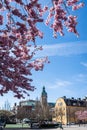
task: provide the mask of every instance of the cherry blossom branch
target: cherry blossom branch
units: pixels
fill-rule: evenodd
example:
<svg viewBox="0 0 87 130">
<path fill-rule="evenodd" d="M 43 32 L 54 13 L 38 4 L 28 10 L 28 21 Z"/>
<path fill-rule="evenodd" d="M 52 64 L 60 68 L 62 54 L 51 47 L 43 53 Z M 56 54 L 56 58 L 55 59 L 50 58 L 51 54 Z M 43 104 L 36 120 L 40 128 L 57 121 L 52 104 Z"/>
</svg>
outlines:
<svg viewBox="0 0 87 130">
<path fill-rule="evenodd" d="M 72 32 L 78 35 L 78 33 L 76 29 L 77 21 L 76 22 L 77 18 L 78 17 L 71 15 L 72 10 L 76 10 L 84 6 L 84 4 L 78 0 L 53 0 L 49 1 L 54 3 L 53 4 L 46 6 L 43 5 L 40 0 L 11 0 L 0 0 L 0 95 L 2 95 L 10 91 L 14 91 L 15 97 L 22 98 L 20 97 L 24 98 L 24 94 L 29 95 L 29 90 L 34 92 L 35 87 L 31 85 L 32 80 L 31 75 L 32 77 L 32 69 L 35 69 L 36 71 L 41 70 L 43 70 L 44 64 L 49 62 L 47 57 L 44 58 L 34 59 L 34 55 L 36 54 L 36 51 L 42 50 L 42 47 L 37 47 L 36 40 L 37 36 L 41 39 L 43 38 L 43 34 L 44 34 L 37 26 L 37 24 L 43 23 L 45 19 L 46 21 L 46 25 L 51 27 L 52 28 L 54 37 L 56 38 L 59 33 L 62 37 L 64 34 L 64 30 L 65 26 L 66 28 L 69 32 Z M 45 12 L 49 13 L 47 19 L 44 18 L 44 13 L 47 13 Z M 68 6 L 70 10 L 71 9 L 69 13 L 68 12 Z M 32 47 L 33 45 L 34 49 L 32 51 Z M 30 43 L 34 43 L 34 45 L 32 44 Z"/>
</svg>

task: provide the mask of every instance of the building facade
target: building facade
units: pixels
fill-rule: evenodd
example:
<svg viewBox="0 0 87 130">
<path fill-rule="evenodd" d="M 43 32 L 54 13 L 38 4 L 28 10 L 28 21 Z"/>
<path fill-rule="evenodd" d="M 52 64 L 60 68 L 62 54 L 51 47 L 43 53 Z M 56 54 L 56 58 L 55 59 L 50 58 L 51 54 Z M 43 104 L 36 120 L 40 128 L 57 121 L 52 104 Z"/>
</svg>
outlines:
<svg viewBox="0 0 87 130">
<path fill-rule="evenodd" d="M 64 97 L 58 98 L 55 105 L 54 112 L 53 120 L 58 122 L 62 122 L 60 123 L 64 124 L 77 123 L 78 121 L 78 120 L 75 114 L 76 111 L 82 111 L 87 110 L 87 101 L 84 99 L 79 99 L 81 98 L 77 99 L 72 98 L 74 97 L 70 98 L 66 98 L 64 95 Z"/>
</svg>

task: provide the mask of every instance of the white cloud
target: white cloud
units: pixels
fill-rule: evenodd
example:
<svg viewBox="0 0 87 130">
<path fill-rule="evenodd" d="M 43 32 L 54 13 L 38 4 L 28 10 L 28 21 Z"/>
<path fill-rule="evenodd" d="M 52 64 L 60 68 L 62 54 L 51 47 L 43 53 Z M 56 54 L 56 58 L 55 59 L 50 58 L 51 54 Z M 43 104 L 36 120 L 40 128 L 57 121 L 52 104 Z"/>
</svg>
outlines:
<svg viewBox="0 0 87 130">
<path fill-rule="evenodd" d="M 87 67 L 87 63 L 81 62 L 81 66 L 82 65 L 86 67 Z"/>
<path fill-rule="evenodd" d="M 67 87 L 73 84 L 69 81 L 60 80 L 56 80 L 53 84 L 46 85 L 49 86 L 47 87 L 53 89 L 60 88 L 63 87 L 61 88 Z"/>
<path fill-rule="evenodd" d="M 83 82 L 81 83 L 87 83 L 87 74 L 81 74 L 83 73 L 79 74 L 75 76 L 74 77 L 74 78 L 77 83 L 81 82 L 79 83 Z"/>
<path fill-rule="evenodd" d="M 87 42 L 75 42 L 71 43 L 61 43 L 49 45 L 45 45 L 43 46 L 43 50 L 42 51 L 38 51 L 36 55 L 36 57 L 51 56 L 65 56 L 74 55 L 83 54 L 87 53 Z"/>
</svg>

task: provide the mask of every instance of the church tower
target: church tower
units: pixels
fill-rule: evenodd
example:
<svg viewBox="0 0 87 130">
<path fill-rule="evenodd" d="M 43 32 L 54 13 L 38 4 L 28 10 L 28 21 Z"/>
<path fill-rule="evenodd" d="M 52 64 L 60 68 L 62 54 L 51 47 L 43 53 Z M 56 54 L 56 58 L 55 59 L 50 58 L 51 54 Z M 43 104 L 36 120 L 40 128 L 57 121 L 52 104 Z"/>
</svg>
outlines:
<svg viewBox="0 0 87 130">
<path fill-rule="evenodd" d="M 45 87 L 44 85 L 42 90 L 41 97 L 41 104 L 43 108 L 46 108 L 47 106 L 47 92 L 45 91 Z"/>
</svg>

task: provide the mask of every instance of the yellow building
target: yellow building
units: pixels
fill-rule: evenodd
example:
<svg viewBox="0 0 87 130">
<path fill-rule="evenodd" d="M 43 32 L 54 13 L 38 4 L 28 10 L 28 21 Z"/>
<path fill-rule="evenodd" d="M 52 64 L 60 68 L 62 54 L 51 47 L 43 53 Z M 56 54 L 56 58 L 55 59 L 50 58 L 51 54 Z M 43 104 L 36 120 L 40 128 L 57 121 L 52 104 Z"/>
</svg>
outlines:
<svg viewBox="0 0 87 130">
<path fill-rule="evenodd" d="M 71 98 L 66 98 L 66 96 L 60 98 L 58 98 L 55 105 L 53 119 L 54 121 L 61 122 L 63 124 L 77 123 L 78 121 L 78 120 L 75 114 L 76 111 L 80 111 L 81 110 L 82 111 L 87 110 L 87 103 L 86 99 L 79 99 L 81 98 L 77 99 Z"/>
</svg>

